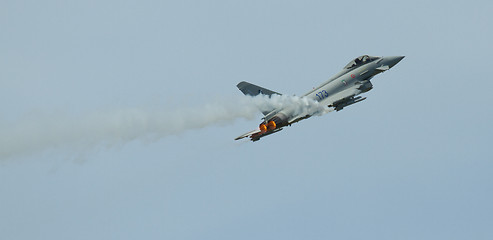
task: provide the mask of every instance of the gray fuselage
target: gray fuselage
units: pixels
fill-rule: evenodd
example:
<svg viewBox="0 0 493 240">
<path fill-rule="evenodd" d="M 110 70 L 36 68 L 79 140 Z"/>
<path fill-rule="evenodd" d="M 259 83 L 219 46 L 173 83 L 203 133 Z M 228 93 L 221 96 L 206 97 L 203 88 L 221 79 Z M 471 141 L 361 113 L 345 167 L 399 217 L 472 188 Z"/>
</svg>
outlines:
<svg viewBox="0 0 493 240">
<path fill-rule="evenodd" d="M 389 69 L 400 61 L 403 57 L 399 56 L 391 57 L 371 57 L 364 55 L 352 61 L 340 72 L 330 78 L 318 87 L 308 92 L 303 96 L 330 107 L 334 107 L 339 110 L 348 105 L 355 103 L 353 100 L 355 96 L 368 91 L 373 87 L 370 81 L 374 76 Z M 264 118 L 266 122 L 274 120 L 279 128 L 306 118 L 311 116 L 297 116 L 295 113 L 295 107 L 288 107 L 270 113 Z M 335 103 L 341 103 L 336 106 Z"/>
</svg>

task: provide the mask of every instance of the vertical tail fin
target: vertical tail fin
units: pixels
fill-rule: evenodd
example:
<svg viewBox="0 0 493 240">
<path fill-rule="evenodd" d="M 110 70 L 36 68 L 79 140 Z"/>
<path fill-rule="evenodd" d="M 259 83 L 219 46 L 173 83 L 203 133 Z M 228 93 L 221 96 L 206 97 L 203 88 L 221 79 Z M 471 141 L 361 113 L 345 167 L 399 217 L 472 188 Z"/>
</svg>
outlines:
<svg viewBox="0 0 493 240">
<path fill-rule="evenodd" d="M 270 96 L 274 94 L 281 95 L 281 94 L 261 87 L 244 81 L 241 82 L 237 84 L 237 86 L 241 92 L 243 92 L 245 95 L 256 96 L 260 94 Z"/>
<path fill-rule="evenodd" d="M 280 95 L 282 94 L 261 87 L 244 81 L 241 82 L 237 84 L 237 86 L 241 92 L 242 92 L 246 95 L 252 96 L 256 96 L 261 94 L 269 96 L 269 97 L 275 94 Z M 261 112 L 265 115 L 269 114 L 271 112 L 276 109 L 270 109 L 272 110 L 263 111 Z"/>
</svg>

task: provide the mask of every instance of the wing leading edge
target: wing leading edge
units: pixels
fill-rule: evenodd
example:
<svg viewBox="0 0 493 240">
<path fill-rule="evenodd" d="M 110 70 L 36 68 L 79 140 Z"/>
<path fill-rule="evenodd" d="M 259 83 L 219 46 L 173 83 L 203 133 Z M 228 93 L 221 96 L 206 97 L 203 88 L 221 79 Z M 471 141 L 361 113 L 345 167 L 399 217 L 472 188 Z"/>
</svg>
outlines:
<svg viewBox="0 0 493 240">
<path fill-rule="evenodd" d="M 281 131 L 284 128 L 279 128 L 272 131 L 267 132 L 263 132 L 259 129 L 251 131 L 240 136 L 236 138 L 235 139 L 235 140 L 239 140 L 248 137 L 250 137 L 250 140 L 254 142 L 260 140 L 260 138 L 264 137 L 277 132 Z"/>
</svg>

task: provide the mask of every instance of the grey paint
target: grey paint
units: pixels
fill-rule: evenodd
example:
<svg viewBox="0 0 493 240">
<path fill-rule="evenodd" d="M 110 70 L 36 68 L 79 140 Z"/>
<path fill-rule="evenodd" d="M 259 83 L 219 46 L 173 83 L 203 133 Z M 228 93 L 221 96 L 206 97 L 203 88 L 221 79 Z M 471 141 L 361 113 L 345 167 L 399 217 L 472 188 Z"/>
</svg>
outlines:
<svg viewBox="0 0 493 240">
<path fill-rule="evenodd" d="M 348 106 L 366 99 L 357 96 L 372 89 L 373 85 L 370 80 L 376 75 L 386 71 L 393 67 L 405 57 L 403 56 L 397 56 L 377 57 L 364 55 L 354 59 L 345 66 L 343 70 L 333 76 L 321 85 L 303 95 L 303 96 L 321 103 L 330 107 L 334 110 L 339 111 Z M 261 130 L 255 130 L 237 137 L 235 141 L 246 137 L 250 137 L 252 141 L 256 141 L 265 136 L 269 135 L 278 131 L 284 127 L 304 119 L 311 117 L 310 115 L 300 115 L 294 114 L 294 106 L 281 109 L 274 109 L 270 112 L 262 112 L 265 115 L 264 120 L 261 124 L 266 124 L 270 121 L 276 122 L 276 129 L 261 132 Z M 246 95 L 250 95 L 255 96 L 259 94 L 264 94 L 270 96 L 278 93 L 247 82 L 241 82 L 236 86 Z"/>
</svg>

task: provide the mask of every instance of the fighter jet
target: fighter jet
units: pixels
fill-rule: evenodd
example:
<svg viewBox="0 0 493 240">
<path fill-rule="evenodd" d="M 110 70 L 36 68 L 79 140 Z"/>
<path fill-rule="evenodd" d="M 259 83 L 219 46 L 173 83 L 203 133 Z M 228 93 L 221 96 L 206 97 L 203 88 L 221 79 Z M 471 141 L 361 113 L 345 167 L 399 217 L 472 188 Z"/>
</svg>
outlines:
<svg viewBox="0 0 493 240">
<path fill-rule="evenodd" d="M 329 107 L 332 110 L 339 111 L 348 106 L 362 101 L 367 98 L 358 95 L 370 91 L 373 87 L 370 80 L 377 74 L 387 71 L 403 59 L 405 56 L 395 56 L 379 57 L 364 55 L 354 59 L 350 62 L 338 73 L 331 77 L 324 83 L 303 95 L 303 97 L 309 98 Z M 239 136 L 234 140 L 237 140 L 249 137 L 251 141 L 257 141 L 261 138 L 277 132 L 281 130 L 285 127 L 304 119 L 311 117 L 311 115 L 297 115 L 294 110 L 295 106 L 289 107 L 290 106 L 279 109 L 274 109 L 262 112 L 265 116 L 257 129 Z M 255 96 L 261 94 L 269 96 L 276 94 L 281 95 L 281 94 L 244 81 L 237 84 L 238 89 L 246 95 Z"/>
</svg>

